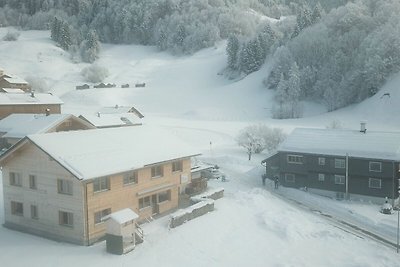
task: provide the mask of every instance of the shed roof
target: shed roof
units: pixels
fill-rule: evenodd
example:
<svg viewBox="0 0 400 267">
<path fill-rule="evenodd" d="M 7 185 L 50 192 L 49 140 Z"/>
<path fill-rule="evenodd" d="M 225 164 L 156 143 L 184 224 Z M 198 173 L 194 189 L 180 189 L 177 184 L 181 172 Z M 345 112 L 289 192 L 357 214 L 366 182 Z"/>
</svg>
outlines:
<svg viewBox="0 0 400 267">
<path fill-rule="evenodd" d="M 278 148 L 278 151 L 305 153 L 340 156 L 344 156 L 347 154 L 352 157 L 377 159 L 392 160 L 400 160 L 400 132 L 367 131 L 366 133 L 354 130 L 334 129 L 322 129 L 300 128 L 296 128 Z"/>
<path fill-rule="evenodd" d="M 67 119 L 74 116 L 69 114 L 51 114 L 47 116 L 44 114 L 11 114 L 5 118 L 0 121 L 0 132 L 7 133 L 2 137 L 17 138 L 22 138 L 28 135 L 33 134 L 43 133 L 55 126 L 61 123 Z"/>
<path fill-rule="evenodd" d="M 17 88 L 3 88 L 1 89 L 3 92 L 10 93 L 21 93 L 21 94 L 25 93 L 25 91 L 21 89 Z"/>
<path fill-rule="evenodd" d="M 15 75 L 12 75 L 11 77 L 7 75 L 8 76 L 4 76 L 3 79 L 10 83 L 15 84 L 27 84 L 29 83 L 25 80 Z"/>
<path fill-rule="evenodd" d="M 29 135 L 24 139 L 15 145 L 0 158 L 2 161 L 14 152 L 13 151 L 21 147 L 21 143 L 28 140 L 32 142 L 79 179 L 90 179 L 129 171 L 172 160 L 190 157 L 201 154 L 181 141 L 174 135 L 158 127 L 146 126 L 138 127 L 126 127 L 63 132 Z"/>
<path fill-rule="evenodd" d="M 0 91 L 0 105 L 32 105 L 39 104 L 37 105 L 44 104 L 63 104 L 63 100 L 62 102 L 61 99 L 56 96 L 51 94 L 52 93 L 23 93 L 25 94 L 17 93 L 1 93 Z"/>
<path fill-rule="evenodd" d="M 106 217 L 108 220 L 108 218 L 113 220 L 119 224 L 123 224 L 130 221 L 135 220 L 140 217 L 135 213 L 135 212 L 128 208 L 118 211 L 111 214 Z"/>
</svg>

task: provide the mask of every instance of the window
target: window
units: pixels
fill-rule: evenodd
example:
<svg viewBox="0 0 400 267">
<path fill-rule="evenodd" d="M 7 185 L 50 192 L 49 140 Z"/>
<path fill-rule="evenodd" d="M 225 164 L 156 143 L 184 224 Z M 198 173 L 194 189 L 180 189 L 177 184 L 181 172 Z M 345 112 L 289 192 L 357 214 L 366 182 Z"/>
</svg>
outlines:
<svg viewBox="0 0 400 267">
<path fill-rule="evenodd" d="M 93 186 L 94 193 L 95 192 L 97 192 L 109 190 L 109 177 L 102 177 L 94 179 Z"/>
<path fill-rule="evenodd" d="M 37 189 L 37 180 L 35 175 L 29 175 L 29 185 L 30 189 Z"/>
<path fill-rule="evenodd" d="M 171 190 L 167 190 L 167 191 L 162 192 L 158 194 L 158 200 L 159 202 L 168 201 L 171 199 Z"/>
<path fill-rule="evenodd" d="M 11 213 L 15 215 L 23 216 L 23 203 L 19 202 L 11 201 Z"/>
<path fill-rule="evenodd" d="M 163 166 L 159 165 L 157 166 L 155 166 L 151 168 L 151 176 L 152 178 L 161 177 L 163 176 Z"/>
<path fill-rule="evenodd" d="M 294 183 L 295 181 L 295 176 L 294 174 L 290 174 L 286 173 L 285 176 L 285 181 L 290 183 Z"/>
<path fill-rule="evenodd" d="M 137 172 L 135 171 L 131 172 L 130 172 L 124 175 L 123 182 L 124 185 L 133 184 L 134 184 L 138 183 Z"/>
<path fill-rule="evenodd" d="M 321 182 L 325 181 L 325 174 L 319 173 L 318 176 L 318 181 L 322 181 Z"/>
<path fill-rule="evenodd" d="M 175 172 L 182 171 L 182 161 L 176 161 L 172 163 L 172 171 Z"/>
<path fill-rule="evenodd" d="M 95 224 L 103 223 L 102 222 L 102 218 L 110 214 L 111 214 L 111 208 L 107 208 L 109 209 L 106 209 L 99 211 L 94 214 L 94 218 Z"/>
<path fill-rule="evenodd" d="M 69 212 L 59 211 L 59 224 L 63 226 L 73 227 L 73 213 Z"/>
<path fill-rule="evenodd" d="M 374 172 L 381 172 L 382 170 L 382 163 L 380 162 L 369 162 L 369 171 Z"/>
<path fill-rule="evenodd" d="M 31 205 L 31 218 L 34 219 L 38 219 L 38 209 L 36 205 Z"/>
<path fill-rule="evenodd" d="M 288 163 L 301 164 L 303 163 L 303 156 L 295 155 L 287 155 L 287 161 Z"/>
<path fill-rule="evenodd" d="M 9 173 L 10 185 L 17 186 L 22 186 L 22 178 L 20 173 L 11 172 Z"/>
<path fill-rule="evenodd" d="M 58 193 L 60 194 L 64 194 L 71 195 L 73 194 L 73 190 L 72 181 L 71 181 L 60 179 L 57 180 Z"/>
<path fill-rule="evenodd" d="M 381 179 L 373 178 L 369 178 L 369 188 L 372 188 L 381 189 Z"/>
<path fill-rule="evenodd" d="M 335 184 L 345 184 L 345 176 L 341 175 L 336 175 L 334 176 L 335 182 Z"/>
<path fill-rule="evenodd" d="M 321 165 L 325 165 L 325 158 L 323 157 L 319 157 L 318 160 L 318 164 Z"/>
<path fill-rule="evenodd" d="M 150 200 L 150 196 L 146 196 L 148 197 L 140 198 L 139 201 L 139 209 L 141 209 L 151 206 Z"/>
<path fill-rule="evenodd" d="M 335 159 L 335 168 L 345 168 L 345 159 Z"/>
</svg>

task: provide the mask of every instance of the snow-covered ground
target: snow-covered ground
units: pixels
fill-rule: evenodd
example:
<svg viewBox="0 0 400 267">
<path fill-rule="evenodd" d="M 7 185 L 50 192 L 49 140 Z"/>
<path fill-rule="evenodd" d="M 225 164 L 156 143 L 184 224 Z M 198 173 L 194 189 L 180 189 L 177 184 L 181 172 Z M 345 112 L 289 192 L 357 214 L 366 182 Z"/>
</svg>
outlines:
<svg viewBox="0 0 400 267">
<path fill-rule="evenodd" d="M 76 114 L 97 110 L 100 106 L 133 105 L 145 115 L 146 123 L 161 126 L 195 147 L 203 154 L 199 159 L 206 163 L 218 164 L 227 175 L 229 182 L 209 181 L 210 188 L 225 187 L 225 198 L 215 201 L 215 211 L 198 218 L 174 229 L 168 229 L 168 215 L 144 225 L 145 241 L 132 252 L 122 257 L 106 254 L 104 242 L 88 247 L 60 243 L 0 227 L 0 262 L 6 266 L 69 266 L 73 265 L 120 266 L 140 265 L 154 266 L 397 266 L 400 259 L 395 250 L 369 239 L 344 231 L 324 218 L 306 210 L 300 209 L 278 196 L 267 187 L 262 187 L 260 175 L 263 170 L 259 162 L 267 155 L 259 154 L 248 161 L 244 150 L 235 145 L 235 137 L 240 129 L 254 123 L 263 123 L 289 131 L 298 126 L 323 128 L 336 119 L 345 127 L 358 129 L 360 120 L 368 120 L 367 129 L 399 130 L 400 118 L 394 116 L 400 112 L 400 94 L 397 88 L 400 83 L 400 76 L 395 77 L 380 92 L 390 93 L 390 97 L 383 97 L 379 94 L 359 104 L 331 113 L 325 113 L 323 106 L 313 103 L 305 103 L 305 118 L 279 121 L 270 119 L 273 93 L 261 85 L 269 66 L 238 81 L 228 80 L 217 74 L 224 68 L 226 59 L 224 44 L 201 51 L 192 56 L 175 57 L 151 47 L 104 45 L 98 64 L 109 69 L 110 75 L 104 82 L 120 84 L 146 82 L 145 88 L 122 88 L 74 90 L 75 86 L 85 82 L 79 72 L 88 64 L 73 62 L 66 53 L 53 45 L 48 32 L 24 31 L 17 42 L 0 42 L 0 68 L 23 77 L 34 76 L 46 79 L 52 91 L 64 100 L 63 112 Z M 318 204 L 321 209 L 328 207 L 330 212 L 337 210 L 340 215 L 379 228 L 396 229 L 396 215 L 383 215 L 378 212 L 379 207 L 368 203 L 342 202 L 314 196 L 299 190 L 289 189 L 288 193 Z M 0 191 L 0 222 L 4 222 L 2 189 Z M 8 31 L 0 27 L 0 39 Z"/>
</svg>

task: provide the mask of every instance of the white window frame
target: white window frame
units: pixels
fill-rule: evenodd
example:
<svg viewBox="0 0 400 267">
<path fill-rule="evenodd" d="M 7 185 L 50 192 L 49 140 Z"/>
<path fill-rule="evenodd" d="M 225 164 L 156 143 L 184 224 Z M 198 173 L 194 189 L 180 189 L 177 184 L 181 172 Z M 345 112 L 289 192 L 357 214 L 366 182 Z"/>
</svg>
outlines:
<svg viewBox="0 0 400 267">
<path fill-rule="evenodd" d="M 295 183 L 295 174 L 289 173 L 285 173 L 285 182 L 290 183 Z"/>
<path fill-rule="evenodd" d="M 143 197 L 138 200 L 139 204 L 139 209 L 144 209 L 150 207 L 151 207 L 151 197 L 149 196 L 145 196 L 147 197 Z M 148 200 L 148 201 L 145 200 L 149 199 Z"/>
<path fill-rule="evenodd" d="M 72 212 L 63 211 L 59 211 L 59 225 L 69 227 L 73 227 L 74 222 L 73 221 L 73 217 L 74 217 Z M 67 217 L 64 217 L 65 216 Z"/>
<path fill-rule="evenodd" d="M 319 157 L 318 159 L 318 163 L 320 166 L 324 166 L 326 162 L 326 158 L 324 157 Z"/>
<path fill-rule="evenodd" d="M 106 191 L 110 190 L 110 180 L 108 176 L 103 176 L 105 177 L 101 177 L 94 179 L 93 184 L 93 191 L 94 193 Z"/>
<path fill-rule="evenodd" d="M 94 213 L 94 221 L 95 225 L 103 223 L 102 218 L 110 214 L 111 214 L 111 208 L 106 208 L 108 209 L 104 209 L 100 211 Z"/>
<path fill-rule="evenodd" d="M 342 169 L 346 168 L 346 163 L 345 159 L 341 159 L 335 158 L 335 168 Z"/>
<path fill-rule="evenodd" d="M 21 173 L 15 172 L 9 172 L 9 181 L 10 185 L 15 186 L 22 187 L 22 177 Z"/>
<path fill-rule="evenodd" d="M 369 171 L 372 172 L 382 172 L 382 163 L 380 162 L 369 162 Z M 372 168 L 370 167 L 374 165 L 375 165 L 379 166 L 379 170 Z"/>
<path fill-rule="evenodd" d="M 29 175 L 29 188 L 32 189 L 36 190 L 37 188 L 37 176 L 35 175 Z"/>
<path fill-rule="evenodd" d="M 318 173 L 318 181 L 323 182 L 325 181 L 325 174 L 321 173 Z"/>
<path fill-rule="evenodd" d="M 138 182 L 138 175 L 137 171 L 131 171 L 133 172 L 126 173 L 123 178 L 123 184 L 126 185 L 137 184 Z"/>
<path fill-rule="evenodd" d="M 59 194 L 69 195 L 73 195 L 73 185 L 72 181 L 67 180 L 63 179 L 57 179 L 57 190 Z"/>
<path fill-rule="evenodd" d="M 334 183 L 338 185 L 342 185 L 345 184 L 346 177 L 343 175 L 336 175 L 335 173 L 334 178 Z"/>
<path fill-rule="evenodd" d="M 158 165 L 151 167 L 151 178 L 158 178 L 163 177 L 164 170 L 163 169 L 163 165 Z"/>
<path fill-rule="evenodd" d="M 382 179 L 376 178 L 369 178 L 369 188 L 380 189 L 382 188 Z M 375 186 L 374 187 L 373 182 L 379 182 L 379 186 Z"/>
<path fill-rule="evenodd" d="M 287 162 L 291 164 L 303 164 L 303 156 L 301 155 L 288 154 L 287 157 Z"/>
</svg>

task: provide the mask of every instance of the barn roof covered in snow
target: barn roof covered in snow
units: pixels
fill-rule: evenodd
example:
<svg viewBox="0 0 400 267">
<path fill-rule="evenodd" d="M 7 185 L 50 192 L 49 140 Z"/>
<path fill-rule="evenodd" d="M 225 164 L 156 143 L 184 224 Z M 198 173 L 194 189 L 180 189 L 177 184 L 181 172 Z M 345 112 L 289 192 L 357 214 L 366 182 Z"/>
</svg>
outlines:
<svg viewBox="0 0 400 267">
<path fill-rule="evenodd" d="M 334 129 L 322 129 L 296 128 L 278 148 L 278 151 L 317 154 L 339 156 L 346 156 L 346 153 L 351 157 L 378 159 L 393 160 L 400 160 L 400 132 L 366 131 L 366 133 L 354 130 Z"/>
</svg>

